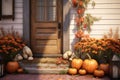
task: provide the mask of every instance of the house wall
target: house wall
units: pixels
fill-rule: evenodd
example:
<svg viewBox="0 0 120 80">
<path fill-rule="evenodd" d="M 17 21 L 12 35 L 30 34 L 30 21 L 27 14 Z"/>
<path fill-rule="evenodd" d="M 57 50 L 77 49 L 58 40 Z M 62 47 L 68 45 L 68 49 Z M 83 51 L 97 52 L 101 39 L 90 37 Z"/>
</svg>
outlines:
<svg viewBox="0 0 120 80">
<path fill-rule="evenodd" d="M 7 30 L 10 30 L 12 26 L 16 31 L 18 31 L 21 36 L 23 36 L 23 0 L 15 0 L 15 17 L 14 21 L 11 19 L 6 19 L 2 20 L 4 19 L 0 20 L 0 27 L 4 27 L 6 31 Z"/>
<path fill-rule="evenodd" d="M 101 20 L 96 22 L 95 22 L 93 26 L 91 26 L 92 30 L 90 34 L 91 37 L 99 38 L 103 38 L 101 37 L 106 33 L 108 33 L 110 28 L 114 29 L 113 30 L 114 33 L 117 27 L 120 27 L 120 0 L 94 0 L 96 3 L 96 5 L 94 9 L 91 6 L 91 2 L 88 6 L 88 10 L 84 13 L 90 13 L 94 16 L 97 17 L 101 17 Z M 63 51 L 65 51 L 69 49 L 73 49 L 73 46 L 77 40 L 76 40 L 74 35 L 76 31 L 75 23 L 74 21 L 76 13 L 75 9 L 71 7 L 69 6 L 71 6 L 69 2 L 68 1 L 70 0 L 63 0 Z M 20 0 L 15 0 L 15 18 L 14 22 L 13 20 L 1 20 L 0 23 L 0 27 L 4 27 L 7 31 L 8 30 L 12 27 L 14 27 L 15 30 L 19 32 L 22 37 L 25 33 L 26 34 L 26 30 L 28 30 L 28 33 L 29 31 L 29 25 L 26 26 L 27 23 L 25 18 L 24 20 L 24 18 L 27 14 L 26 12 L 26 15 L 23 15 L 23 6 L 27 11 L 26 5 L 25 8 L 23 5 L 25 2 L 29 4 L 29 0 L 24 0 L 26 1 Z M 29 40 L 29 33 L 28 34 L 27 32 L 28 35 L 23 37 L 28 41 Z M 29 5 L 27 6 L 28 8 L 29 6 Z M 23 29 L 24 27 L 24 31 Z M 69 41 L 68 39 L 69 37 Z M 120 31 L 120 28 L 119 29 Z M 120 35 L 120 32 L 119 33 Z"/>
<path fill-rule="evenodd" d="M 15 0 L 15 17 L 14 21 L 11 19 L 1 20 L 0 23 L 0 27 L 4 27 L 6 31 L 7 30 L 10 30 L 12 26 L 16 31 L 17 31 L 19 32 L 22 37 L 23 35 L 23 39 L 29 43 L 26 45 L 30 46 L 30 0 Z M 69 32 L 70 16 L 70 6 L 71 6 L 68 1 L 69 0 L 63 0 L 63 52 L 69 49 L 69 38 L 68 34 L 69 36 Z"/>
<path fill-rule="evenodd" d="M 86 13 L 90 13 L 91 15 L 102 19 L 98 20 L 100 21 L 95 22 L 93 26 L 91 26 L 92 32 L 91 30 L 90 36 L 93 37 L 98 38 L 102 38 L 104 34 L 108 34 L 108 33 L 110 29 L 110 27 L 113 31 L 114 34 L 115 32 L 117 27 L 119 27 L 119 39 L 120 37 L 120 0 L 94 0 L 96 4 L 94 9 L 92 8 L 91 3 L 91 2 L 89 3 L 88 8 L 85 13 L 86 15 Z M 72 8 L 70 14 L 70 19 L 71 17 L 70 24 L 70 33 L 69 31 L 70 39 L 70 49 L 74 50 L 73 49 L 73 46 L 77 40 L 75 39 L 75 35 L 74 35 L 76 31 L 76 28 L 74 20 L 75 18 L 76 12 L 74 8 Z"/>
</svg>

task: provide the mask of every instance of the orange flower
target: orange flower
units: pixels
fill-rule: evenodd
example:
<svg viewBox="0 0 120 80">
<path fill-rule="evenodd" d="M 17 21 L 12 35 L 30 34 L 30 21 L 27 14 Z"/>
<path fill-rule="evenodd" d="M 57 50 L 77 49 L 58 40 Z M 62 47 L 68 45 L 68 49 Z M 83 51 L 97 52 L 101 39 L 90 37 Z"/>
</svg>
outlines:
<svg viewBox="0 0 120 80">
<path fill-rule="evenodd" d="M 7 55 L 7 56 L 5 56 L 7 60 L 7 57 L 8 57 L 10 58 L 13 59 L 13 58 L 11 58 L 11 54 L 12 56 L 18 53 L 18 52 L 22 50 L 22 48 L 25 46 L 25 44 L 21 37 L 18 36 L 19 35 L 13 32 L 13 33 L 8 33 L 8 32 L 6 33 L 4 31 L 1 31 L 1 32 L 4 32 L 5 34 L 1 34 L 2 36 L 0 36 L 0 54 L 2 54 L 2 55 Z M 0 29 L 1 30 L 1 29 Z M 13 34 L 14 33 L 14 34 Z"/>
<path fill-rule="evenodd" d="M 111 56 L 115 54 L 120 55 L 120 40 L 106 39 L 98 39 L 92 38 L 88 37 L 90 38 L 82 39 L 78 42 L 76 43 L 74 47 L 75 51 L 81 51 L 77 53 L 82 53 L 82 54 L 86 53 L 95 54 L 100 56 L 102 54 L 103 57 L 104 55 L 107 56 Z"/>
</svg>

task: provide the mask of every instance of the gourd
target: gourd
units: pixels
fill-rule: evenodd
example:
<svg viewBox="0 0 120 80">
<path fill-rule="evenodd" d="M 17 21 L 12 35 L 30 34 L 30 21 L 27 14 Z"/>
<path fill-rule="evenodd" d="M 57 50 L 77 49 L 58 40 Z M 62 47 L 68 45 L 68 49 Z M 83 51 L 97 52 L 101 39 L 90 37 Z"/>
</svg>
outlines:
<svg viewBox="0 0 120 80">
<path fill-rule="evenodd" d="M 79 69 L 78 73 L 81 75 L 85 75 L 87 73 L 85 69 Z"/>
<path fill-rule="evenodd" d="M 23 49 L 23 56 L 26 60 L 28 57 L 32 57 L 33 55 L 31 49 L 29 47 L 25 46 Z"/>
<path fill-rule="evenodd" d="M 71 63 L 71 67 L 73 68 L 80 69 L 82 65 L 83 61 L 82 59 L 78 58 L 79 59 L 75 58 L 74 58 Z"/>
<path fill-rule="evenodd" d="M 98 67 L 98 62 L 94 59 L 85 59 L 83 62 L 83 67 L 82 65 L 83 69 L 84 69 L 89 73 L 93 73 L 95 69 L 96 70 Z"/>
<path fill-rule="evenodd" d="M 77 69 L 75 68 L 69 68 L 68 71 L 69 74 L 73 75 L 77 74 Z"/>
<path fill-rule="evenodd" d="M 16 55 L 14 60 L 16 61 L 23 60 L 23 57 L 19 54 Z"/>
<path fill-rule="evenodd" d="M 104 71 L 102 70 L 95 70 L 94 72 L 94 76 L 99 77 L 103 77 L 104 75 Z"/>
<path fill-rule="evenodd" d="M 71 58 L 72 52 L 73 51 L 66 51 L 63 55 L 64 60 L 65 59 L 69 59 L 70 56 Z"/>
<path fill-rule="evenodd" d="M 8 73 L 12 73 L 16 72 L 19 67 L 19 65 L 17 61 L 9 61 L 6 66 L 6 69 Z"/>
<path fill-rule="evenodd" d="M 20 69 L 17 69 L 18 74 L 19 73 L 23 73 L 24 72 L 23 68 L 18 68 Z"/>
<path fill-rule="evenodd" d="M 101 63 L 99 67 L 99 68 L 105 72 L 105 74 L 108 74 L 109 72 L 109 64 L 107 63 Z"/>
</svg>

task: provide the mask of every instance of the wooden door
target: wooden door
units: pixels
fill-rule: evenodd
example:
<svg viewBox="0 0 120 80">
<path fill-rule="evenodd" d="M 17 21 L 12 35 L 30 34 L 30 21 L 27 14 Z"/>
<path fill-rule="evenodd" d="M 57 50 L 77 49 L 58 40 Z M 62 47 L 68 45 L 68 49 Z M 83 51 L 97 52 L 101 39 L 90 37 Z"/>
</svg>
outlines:
<svg viewBox="0 0 120 80">
<path fill-rule="evenodd" d="M 60 54 L 62 51 L 62 47 L 61 49 L 62 45 L 62 0 L 31 0 L 31 48 L 33 52 L 33 53 L 46 54 Z"/>
</svg>

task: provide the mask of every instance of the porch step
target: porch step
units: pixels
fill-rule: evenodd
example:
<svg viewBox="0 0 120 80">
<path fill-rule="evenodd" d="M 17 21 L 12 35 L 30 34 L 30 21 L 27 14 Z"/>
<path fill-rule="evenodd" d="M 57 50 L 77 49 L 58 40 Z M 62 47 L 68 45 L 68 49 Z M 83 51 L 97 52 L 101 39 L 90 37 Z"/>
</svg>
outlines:
<svg viewBox="0 0 120 80">
<path fill-rule="evenodd" d="M 55 58 L 35 58 L 35 59 L 31 61 L 25 60 L 24 60 L 20 62 L 19 62 L 21 67 L 24 69 L 26 70 L 24 71 L 27 71 L 29 73 L 39 73 L 46 74 L 50 73 L 57 74 L 62 74 L 66 73 L 69 67 L 69 62 L 64 60 L 62 61 L 65 63 L 60 62 L 62 63 L 56 64 L 57 61 L 59 61 Z"/>
</svg>

